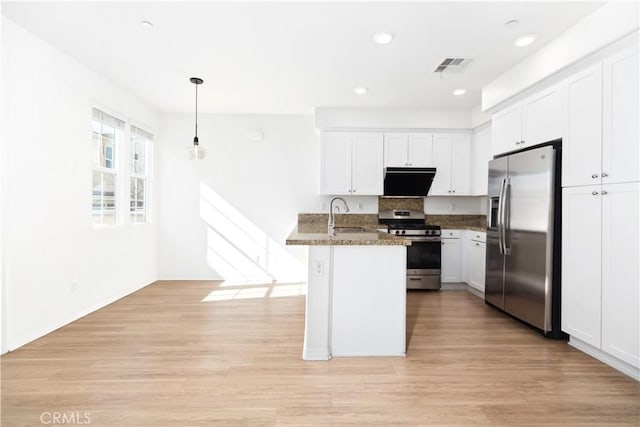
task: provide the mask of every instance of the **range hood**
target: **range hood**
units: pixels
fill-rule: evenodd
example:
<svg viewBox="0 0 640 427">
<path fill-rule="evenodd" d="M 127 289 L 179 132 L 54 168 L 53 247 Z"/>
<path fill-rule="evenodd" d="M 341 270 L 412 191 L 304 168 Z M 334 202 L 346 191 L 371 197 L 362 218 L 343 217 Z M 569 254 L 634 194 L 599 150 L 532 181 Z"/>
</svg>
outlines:
<svg viewBox="0 0 640 427">
<path fill-rule="evenodd" d="M 428 193 L 433 181 L 436 172 L 436 168 L 404 167 L 386 167 L 384 177 L 384 196 L 403 197 L 425 197 Z"/>
</svg>

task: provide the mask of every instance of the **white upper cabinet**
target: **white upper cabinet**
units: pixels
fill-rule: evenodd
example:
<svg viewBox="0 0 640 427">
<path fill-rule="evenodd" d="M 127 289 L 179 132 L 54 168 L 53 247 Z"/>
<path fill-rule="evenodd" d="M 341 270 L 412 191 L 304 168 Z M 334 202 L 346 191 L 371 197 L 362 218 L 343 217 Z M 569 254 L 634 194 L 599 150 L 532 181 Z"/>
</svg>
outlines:
<svg viewBox="0 0 640 427">
<path fill-rule="evenodd" d="M 601 175 L 603 183 L 613 183 L 632 182 L 640 180 L 640 146 L 639 123 L 640 112 L 639 105 L 639 82 L 640 78 L 638 49 L 632 49 L 620 53 L 605 60 L 603 64 L 603 126 L 602 170 Z"/>
<path fill-rule="evenodd" d="M 351 194 L 356 195 L 379 195 L 383 194 L 383 139 L 381 134 L 373 133 L 367 134 L 355 134 L 353 138 L 352 183 Z"/>
<path fill-rule="evenodd" d="M 480 130 L 473 135 L 473 141 L 471 150 L 472 158 L 472 168 L 471 191 L 472 195 L 487 195 L 488 175 L 488 162 L 492 159 L 491 152 L 491 127 Z"/>
<path fill-rule="evenodd" d="M 562 186 L 590 185 L 599 183 L 601 163 L 602 107 L 602 64 L 597 64 L 567 79 L 565 85 L 566 122 L 565 137 L 563 141 L 563 167 Z"/>
<path fill-rule="evenodd" d="M 433 155 L 433 135 L 429 133 L 385 133 L 384 138 L 384 163 L 385 167 L 430 167 L 434 166 Z"/>
<path fill-rule="evenodd" d="M 538 144 L 563 137 L 563 124 L 562 91 L 561 86 L 557 85 L 547 89 L 526 99 L 522 104 L 522 141 L 521 148 Z"/>
<path fill-rule="evenodd" d="M 324 133 L 322 136 L 322 143 L 321 148 L 322 152 L 321 179 L 321 193 L 325 194 L 346 195 L 351 194 L 352 150 L 352 135 L 345 133 Z"/>
<path fill-rule="evenodd" d="M 434 134 L 433 141 L 433 150 L 436 173 L 429 194 L 432 195 L 467 195 L 471 194 L 471 138 L 470 134 Z"/>
<path fill-rule="evenodd" d="M 492 124 L 493 131 L 492 142 L 492 154 L 497 155 L 556 139 L 561 138 L 563 133 L 562 87 L 558 85 L 549 88 L 526 99 L 493 115 Z"/>
<path fill-rule="evenodd" d="M 383 191 L 383 149 L 382 134 L 376 133 L 327 132 L 322 134 L 321 151 L 321 194 L 340 195 L 381 195 Z"/>
<path fill-rule="evenodd" d="M 639 83 L 640 76 L 637 48 L 621 52 L 565 80 L 565 102 L 567 107 L 566 136 L 563 142 L 563 172 L 562 183 L 564 187 L 598 184 L 633 182 L 640 180 L 640 149 L 639 118 L 640 114 Z"/>
<path fill-rule="evenodd" d="M 521 105 L 519 103 L 493 115 L 492 122 L 492 154 L 496 155 L 515 150 L 519 148 L 521 138 L 522 122 Z"/>
</svg>

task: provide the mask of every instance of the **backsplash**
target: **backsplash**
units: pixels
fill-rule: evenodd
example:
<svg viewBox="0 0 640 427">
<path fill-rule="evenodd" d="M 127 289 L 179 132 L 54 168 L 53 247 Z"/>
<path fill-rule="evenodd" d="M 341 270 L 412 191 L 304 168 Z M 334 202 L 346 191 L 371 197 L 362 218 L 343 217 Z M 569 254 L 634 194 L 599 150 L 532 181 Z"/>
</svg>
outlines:
<svg viewBox="0 0 640 427">
<path fill-rule="evenodd" d="M 378 210 L 385 210 L 397 209 L 406 210 L 415 210 L 424 211 L 424 197 L 408 198 L 396 198 L 384 197 L 380 196 L 378 199 Z"/>
</svg>

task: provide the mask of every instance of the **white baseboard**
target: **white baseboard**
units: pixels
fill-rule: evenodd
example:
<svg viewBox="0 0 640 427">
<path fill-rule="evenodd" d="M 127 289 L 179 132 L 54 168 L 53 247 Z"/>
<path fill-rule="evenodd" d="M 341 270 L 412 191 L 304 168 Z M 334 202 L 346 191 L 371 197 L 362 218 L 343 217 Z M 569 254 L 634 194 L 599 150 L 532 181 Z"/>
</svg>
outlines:
<svg viewBox="0 0 640 427">
<path fill-rule="evenodd" d="M 591 345 L 572 336 L 571 335 L 568 344 L 594 358 L 632 378 L 640 382 L 640 369 L 620 360 L 597 348 L 592 346 Z"/>
<path fill-rule="evenodd" d="M 303 354 L 302 359 L 308 361 L 325 361 L 331 359 L 331 354 L 325 349 L 307 349 L 303 349 Z"/>
</svg>

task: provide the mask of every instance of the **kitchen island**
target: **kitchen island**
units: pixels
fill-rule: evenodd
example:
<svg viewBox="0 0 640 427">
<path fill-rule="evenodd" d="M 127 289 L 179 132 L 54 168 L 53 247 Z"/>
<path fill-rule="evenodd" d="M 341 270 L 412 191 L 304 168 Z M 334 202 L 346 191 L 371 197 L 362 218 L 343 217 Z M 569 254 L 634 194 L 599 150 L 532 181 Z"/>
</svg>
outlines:
<svg viewBox="0 0 640 427">
<path fill-rule="evenodd" d="M 336 227 L 336 236 L 328 236 L 326 226 L 312 225 L 300 225 L 294 229 L 286 241 L 287 245 L 308 245 L 308 286 L 305 309 L 305 332 L 303 350 L 303 360 L 327 360 L 333 357 L 366 356 L 403 356 L 406 351 L 406 246 L 410 245 L 410 241 L 371 229 L 355 227 L 344 228 Z"/>
</svg>

